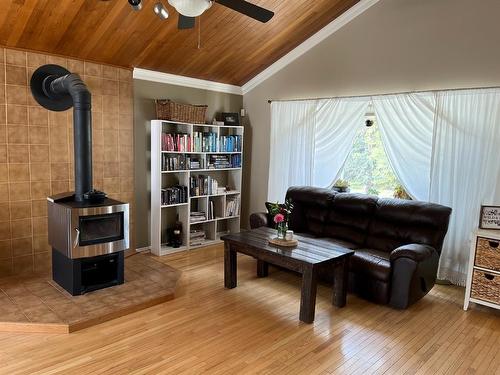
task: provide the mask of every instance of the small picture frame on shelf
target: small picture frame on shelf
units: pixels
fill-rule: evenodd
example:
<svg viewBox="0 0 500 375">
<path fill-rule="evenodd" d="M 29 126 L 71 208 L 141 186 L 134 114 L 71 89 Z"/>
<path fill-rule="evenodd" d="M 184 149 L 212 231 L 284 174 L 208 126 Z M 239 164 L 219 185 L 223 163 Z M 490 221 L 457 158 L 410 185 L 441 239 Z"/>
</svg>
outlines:
<svg viewBox="0 0 500 375">
<path fill-rule="evenodd" d="M 480 229 L 495 230 L 500 230 L 500 206 L 493 206 L 489 205 L 487 206 L 481 206 L 480 218 L 479 227 Z"/>
<path fill-rule="evenodd" d="M 224 123 L 224 125 L 229 126 L 240 126 L 239 115 L 238 113 L 222 113 L 221 116 L 221 118 Z"/>
</svg>

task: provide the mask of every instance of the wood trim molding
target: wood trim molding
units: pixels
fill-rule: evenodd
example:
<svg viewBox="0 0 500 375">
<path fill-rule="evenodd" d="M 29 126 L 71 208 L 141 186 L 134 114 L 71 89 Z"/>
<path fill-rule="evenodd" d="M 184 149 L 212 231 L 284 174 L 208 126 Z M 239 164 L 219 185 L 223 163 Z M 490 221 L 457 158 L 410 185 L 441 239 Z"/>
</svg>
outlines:
<svg viewBox="0 0 500 375">
<path fill-rule="evenodd" d="M 333 34 L 375 4 L 380 0 L 362 0 L 334 20 L 322 29 L 288 53 L 250 80 L 241 87 L 243 95 L 249 92 L 276 73 L 281 70 L 302 55 Z"/>
<path fill-rule="evenodd" d="M 133 73 L 133 78 L 136 79 L 144 80 L 169 84 L 206 90 L 227 93 L 231 94 L 242 95 L 242 88 L 238 86 L 205 80 L 183 76 L 149 70 L 138 68 L 134 68 Z"/>
<path fill-rule="evenodd" d="M 249 92 L 276 73 L 284 68 L 299 57 L 333 34 L 372 6 L 379 2 L 379 0 L 362 0 L 301 44 L 254 77 L 242 86 L 238 86 L 172 74 L 159 72 L 140 68 L 134 68 L 133 73 L 133 78 L 150 81 L 170 84 L 238 95 L 243 95 Z"/>
</svg>

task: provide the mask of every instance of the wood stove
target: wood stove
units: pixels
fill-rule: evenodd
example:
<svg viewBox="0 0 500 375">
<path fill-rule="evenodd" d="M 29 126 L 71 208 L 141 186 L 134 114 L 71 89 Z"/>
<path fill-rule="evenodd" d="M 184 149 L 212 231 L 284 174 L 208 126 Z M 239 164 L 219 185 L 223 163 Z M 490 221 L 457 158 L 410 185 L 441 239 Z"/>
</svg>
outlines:
<svg viewBox="0 0 500 375">
<path fill-rule="evenodd" d="M 56 65 L 44 65 L 35 70 L 31 78 L 30 85 L 33 96 L 40 105 L 52 111 L 65 111 L 73 106 L 75 191 L 48 197 L 48 220 L 49 242 L 52 247 L 52 271 L 54 280 L 73 295 L 77 295 L 110 286 L 124 283 L 124 251 L 129 248 L 129 204 L 108 198 L 104 192 L 94 190 L 92 186 L 92 164 L 91 93 L 78 75 L 71 73 L 64 68 Z"/>
</svg>

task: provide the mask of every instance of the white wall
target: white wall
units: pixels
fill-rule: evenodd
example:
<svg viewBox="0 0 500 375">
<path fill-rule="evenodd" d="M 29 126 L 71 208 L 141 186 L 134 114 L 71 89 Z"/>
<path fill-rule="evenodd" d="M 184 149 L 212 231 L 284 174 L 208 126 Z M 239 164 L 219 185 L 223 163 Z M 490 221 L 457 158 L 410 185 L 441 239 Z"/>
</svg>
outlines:
<svg viewBox="0 0 500 375">
<path fill-rule="evenodd" d="M 270 112 L 267 99 L 282 99 L 374 94 L 421 90 L 470 87 L 500 86 L 500 23 L 498 19 L 500 8 L 500 0 L 382 0 L 361 15 L 292 63 L 245 95 L 243 99 L 250 123 L 246 130 L 246 165 L 244 179 L 247 193 L 243 197 L 243 218 L 248 217 L 249 213 L 262 210 L 266 199 L 269 161 Z"/>
</svg>

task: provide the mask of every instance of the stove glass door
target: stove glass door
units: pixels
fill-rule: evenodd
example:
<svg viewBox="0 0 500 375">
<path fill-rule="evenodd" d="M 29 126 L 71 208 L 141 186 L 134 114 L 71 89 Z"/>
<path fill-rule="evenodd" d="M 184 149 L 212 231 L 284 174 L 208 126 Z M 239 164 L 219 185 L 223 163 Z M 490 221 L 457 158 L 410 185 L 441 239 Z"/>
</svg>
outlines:
<svg viewBox="0 0 500 375">
<path fill-rule="evenodd" d="M 114 213 L 96 215 L 80 216 L 79 219 L 79 246 L 85 246 L 117 241 L 124 239 L 124 212 L 116 212 Z"/>
</svg>

